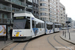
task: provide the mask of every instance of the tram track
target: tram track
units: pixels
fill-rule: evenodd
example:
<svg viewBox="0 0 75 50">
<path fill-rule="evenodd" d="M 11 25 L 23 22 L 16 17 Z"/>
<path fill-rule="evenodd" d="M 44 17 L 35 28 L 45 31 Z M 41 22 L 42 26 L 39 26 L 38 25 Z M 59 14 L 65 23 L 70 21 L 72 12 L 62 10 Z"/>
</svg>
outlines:
<svg viewBox="0 0 75 50">
<path fill-rule="evenodd" d="M 24 47 L 23 50 L 26 50 L 26 48 L 30 41 L 28 41 Z"/>
<path fill-rule="evenodd" d="M 20 42 L 15 45 L 15 46 L 13 46 L 10 50 L 15 50 L 15 48 L 17 48 L 18 45 L 22 45 L 22 44 L 25 44 L 22 46 L 23 47 L 22 50 L 26 50 L 27 45 L 29 44 L 30 41 L 28 41 L 24 43 L 21 43 Z M 21 47 L 21 46 L 20 47 Z"/>
<path fill-rule="evenodd" d="M 48 43 L 56 50 L 58 50 L 49 40 L 50 35 L 47 39 Z"/>
<path fill-rule="evenodd" d="M 57 44 L 56 46 L 48 39 L 52 36 L 48 36 L 47 39 L 48 43 L 56 50 L 60 50 L 58 49 L 60 48 L 64 48 L 65 50 L 65 48 L 69 50 L 73 50 L 72 49 L 59 42 L 56 38 L 56 36 L 59 34 L 53 34 L 52 37 L 53 35 L 52 39 L 53 38 L 55 42 L 64 47 L 60 47 L 58 48 L 57 46 L 56 48 Z"/>
<path fill-rule="evenodd" d="M 72 49 L 59 42 L 55 37 L 57 36 L 55 34 L 54 39 L 55 41 L 66 48 L 70 50 L 72 50 Z"/>
<path fill-rule="evenodd" d="M 18 45 L 20 44 L 18 43 L 9 50 L 12 50 Z"/>
</svg>

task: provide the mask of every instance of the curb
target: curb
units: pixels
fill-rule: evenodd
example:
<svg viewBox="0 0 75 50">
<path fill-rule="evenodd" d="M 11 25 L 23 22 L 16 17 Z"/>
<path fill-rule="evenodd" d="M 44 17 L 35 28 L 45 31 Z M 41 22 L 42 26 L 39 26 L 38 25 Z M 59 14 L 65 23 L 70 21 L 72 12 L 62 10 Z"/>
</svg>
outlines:
<svg viewBox="0 0 75 50">
<path fill-rule="evenodd" d="M 60 38 L 70 43 L 75 45 L 75 43 L 69 40 L 64 38 L 60 35 Z"/>
<path fill-rule="evenodd" d="M 11 43 L 9 43 L 0 49 L 1 50 L 2 50 L 6 47 L 13 43 L 12 41 Z"/>
</svg>

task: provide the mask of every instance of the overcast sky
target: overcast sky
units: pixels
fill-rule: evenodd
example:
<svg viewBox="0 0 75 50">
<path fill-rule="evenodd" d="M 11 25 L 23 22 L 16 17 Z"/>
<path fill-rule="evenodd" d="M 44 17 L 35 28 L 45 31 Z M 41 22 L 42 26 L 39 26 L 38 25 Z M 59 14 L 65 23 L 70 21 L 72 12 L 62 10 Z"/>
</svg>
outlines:
<svg viewBox="0 0 75 50">
<path fill-rule="evenodd" d="M 64 5 L 66 9 L 66 14 L 69 16 L 67 17 L 71 17 L 74 21 L 75 19 L 75 0 L 60 0 L 60 2 Z"/>
</svg>

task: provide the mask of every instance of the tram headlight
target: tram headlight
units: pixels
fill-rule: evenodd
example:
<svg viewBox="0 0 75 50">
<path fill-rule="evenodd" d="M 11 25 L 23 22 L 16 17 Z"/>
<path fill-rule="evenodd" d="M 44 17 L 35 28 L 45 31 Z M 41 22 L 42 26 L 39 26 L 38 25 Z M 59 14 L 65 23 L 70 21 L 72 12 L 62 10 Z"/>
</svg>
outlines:
<svg viewBox="0 0 75 50">
<path fill-rule="evenodd" d="M 13 34 L 12 36 L 14 36 Z"/>
<path fill-rule="evenodd" d="M 24 35 L 19 35 L 22 36 Z"/>
</svg>

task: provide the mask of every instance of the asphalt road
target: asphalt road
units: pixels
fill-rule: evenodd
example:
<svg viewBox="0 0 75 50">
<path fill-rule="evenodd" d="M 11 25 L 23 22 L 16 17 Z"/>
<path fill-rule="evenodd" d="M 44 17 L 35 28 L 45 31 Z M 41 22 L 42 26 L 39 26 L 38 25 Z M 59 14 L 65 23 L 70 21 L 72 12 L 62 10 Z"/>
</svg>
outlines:
<svg viewBox="0 0 75 50">
<path fill-rule="evenodd" d="M 75 45 L 67 42 L 60 38 L 60 36 L 61 32 L 57 32 L 59 33 L 48 34 L 50 35 L 44 35 L 36 38 L 29 41 L 23 42 L 14 42 L 10 45 L 2 49 L 5 50 L 75 50 Z"/>
</svg>

